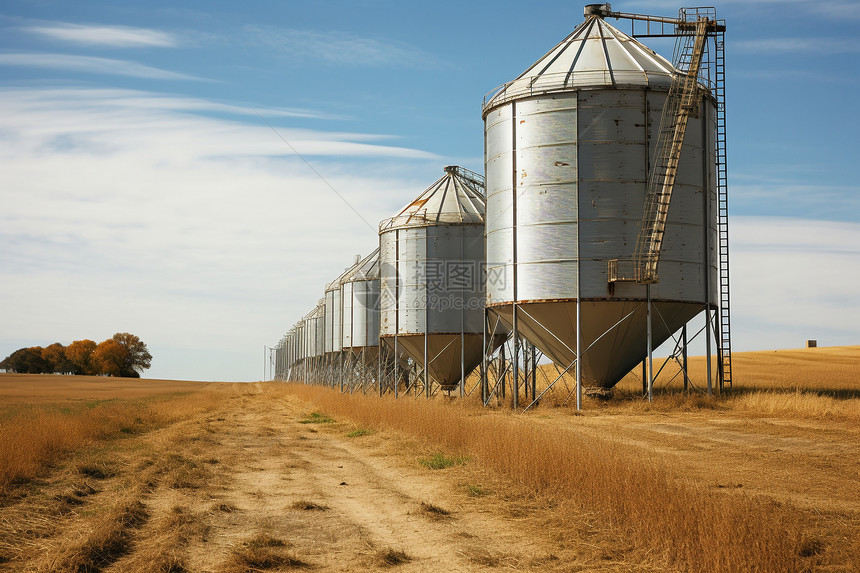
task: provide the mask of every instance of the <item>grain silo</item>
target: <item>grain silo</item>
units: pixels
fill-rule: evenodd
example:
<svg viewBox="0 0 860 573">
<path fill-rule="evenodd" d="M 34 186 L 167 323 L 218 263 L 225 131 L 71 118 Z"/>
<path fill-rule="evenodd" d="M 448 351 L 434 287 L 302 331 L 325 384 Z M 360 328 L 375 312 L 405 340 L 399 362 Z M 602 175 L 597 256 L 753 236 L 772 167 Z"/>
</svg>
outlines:
<svg viewBox="0 0 860 573">
<path fill-rule="evenodd" d="M 297 330 L 294 325 L 289 331 L 285 339 L 285 362 L 283 380 L 292 380 L 293 378 L 294 370 L 297 364 L 298 360 L 296 349 L 296 344 Z"/>
<path fill-rule="evenodd" d="M 341 296 L 343 307 L 342 337 L 344 349 L 355 355 L 364 354 L 368 360 L 374 360 L 378 351 L 379 341 L 379 248 L 360 261 L 341 280 Z"/>
<path fill-rule="evenodd" d="M 356 256 L 354 262 L 343 271 L 338 277 L 326 285 L 324 292 L 325 316 L 325 354 L 338 353 L 343 349 L 343 306 L 341 285 L 344 279 L 360 263 L 360 256 Z"/>
<path fill-rule="evenodd" d="M 483 355 L 483 306 L 484 216 L 485 206 L 483 177 L 456 166 L 448 166 L 441 177 L 396 215 L 380 223 L 380 336 L 387 349 L 404 353 L 424 369 L 425 390 L 429 393 L 431 379 L 445 389 L 451 389 L 480 363 Z"/>
<path fill-rule="evenodd" d="M 560 366 L 570 367 L 577 359 L 584 385 L 610 388 L 656 347 L 695 316 L 718 305 L 718 231 L 717 114 L 714 96 L 693 76 L 693 102 L 677 152 L 671 207 L 658 236 L 659 280 L 631 272 L 648 215 L 649 179 L 663 163 L 659 145 L 662 111 L 670 91 L 683 74 L 666 59 L 605 21 L 604 16 L 613 15 L 608 4 L 587 7 L 585 21 L 523 74 L 486 96 L 483 107 L 487 198 L 487 306 Z M 646 311 L 653 308 L 653 320 L 647 320 Z"/>
<path fill-rule="evenodd" d="M 379 248 L 357 263 L 341 279 L 342 318 L 342 335 L 344 368 L 342 372 L 342 380 L 352 392 L 356 388 L 365 391 L 380 380 L 377 361 L 379 353 Z"/>
<path fill-rule="evenodd" d="M 343 337 L 343 305 L 341 285 L 343 280 L 358 264 L 361 258 L 358 254 L 353 263 L 349 266 L 334 280 L 326 285 L 324 293 L 325 315 L 325 375 L 333 384 L 336 380 L 342 385 L 345 374 L 344 370 Z"/>
<path fill-rule="evenodd" d="M 295 381 L 304 380 L 305 368 L 305 360 L 306 356 L 305 349 L 305 330 L 304 319 L 301 319 L 293 326 L 294 336 L 292 340 L 293 358 L 293 366 L 290 372 L 290 380 Z"/>
<path fill-rule="evenodd" d="M 325 299 L 320 299 L 314 309 L 303 318 L 304 330 L 305 382 L 314 382 L 322 379 L 325 350 Z"/>
<path fill-rule="evenodd" d="M 279 341 L 278 344 L 275 348 L 275 367 L 273 379 L 278 380 L 286 380 L 289 367 L 290 367 L 290 347 L 292 336 L 292 331 L 288 331 Z"/>
</svg>

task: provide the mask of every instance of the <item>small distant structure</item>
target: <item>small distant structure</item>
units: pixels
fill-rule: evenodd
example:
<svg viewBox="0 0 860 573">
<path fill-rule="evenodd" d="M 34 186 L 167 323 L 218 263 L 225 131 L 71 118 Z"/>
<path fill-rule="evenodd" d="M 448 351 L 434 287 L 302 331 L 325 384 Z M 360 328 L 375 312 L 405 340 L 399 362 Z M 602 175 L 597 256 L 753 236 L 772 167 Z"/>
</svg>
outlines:
<svg viewBox="0 0 860 573">
<path fill-rule="evenodd" d="M 817 340 L 815 339 L 808 339 L 806 343 L 806 347 L 809 348 L 816 348 L 817 346 Z"/>
</svg>

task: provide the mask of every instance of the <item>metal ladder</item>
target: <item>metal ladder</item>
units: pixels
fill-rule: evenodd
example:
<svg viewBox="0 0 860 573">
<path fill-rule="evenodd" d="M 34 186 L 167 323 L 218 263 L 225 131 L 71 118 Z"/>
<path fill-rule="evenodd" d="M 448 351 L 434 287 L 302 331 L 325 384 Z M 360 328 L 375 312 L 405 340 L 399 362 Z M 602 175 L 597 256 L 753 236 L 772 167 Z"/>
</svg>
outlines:
<svg viewBox="0 0 860 573">
<path fill-rule="evenodd" d="M 635 256 L 635 270 L 639 283 L 656 283 L 658 279 L 657 268 L 668 216 L 668 212 L 689 118 L 697 114 L 700 99 L 699 74 L 708 38 L 706 18 L 698 18 L 678 36 L 676 47 L 676 67 L 683 72 L 674 79 L 664 106 L 657 146 L 654 169 L 650 175 L 641 229 L 637 241 Z"/>
<path fill-rule="evenodd" d="M 725 95 L 725 74 L 724 31 L 715 35 L 714 76 L 714 95 L 716 99 L 716 153 L 718 205 L 719 285 L 720 299 L 719 342 L 720 364 L 720 387 L 732 387 L 732 365 L 730 301 L 729 260 L 728 206 Z"/>
</svg>

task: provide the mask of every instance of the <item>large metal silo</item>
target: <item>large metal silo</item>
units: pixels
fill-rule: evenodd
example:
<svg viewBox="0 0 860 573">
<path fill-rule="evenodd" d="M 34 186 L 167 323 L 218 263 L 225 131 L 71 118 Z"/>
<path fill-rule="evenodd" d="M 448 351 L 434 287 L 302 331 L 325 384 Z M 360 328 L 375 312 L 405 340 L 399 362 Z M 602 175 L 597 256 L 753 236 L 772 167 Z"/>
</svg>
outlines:
<svg viewBox="0 0 860 573">
<path fill-rule="evenodd" d="M 297 322 L 292 328 L 293 336 L 291 340 L 291 367 L 289 377 L 289 381 L 297 381 L 302 379 L 305 355 L 304 352 L 304 319 Z"/>
<path fill-rule="evenodd" d="M 308 365 L 306 327 L 304 319 L 301 319 L 295 326 L 295 336 L 293 342 L 296 356 L 295 363 L 295 369 L 291 377 L 292 380 L 298 380 L 307 381 L 306 377 Z"/>
<path fill-rule="evenodd" d="M 487 200 L 487 306 L 555 362 L 567 367 L 581 354 L 580 367 L 584 384 L 611 388 L 648 353 L 646 307 L 649 289 L 653 309 L 652 348 L 657 346 L 704 309 L 717 304 L 715 251 L 717 227 L 715 156 L 715 106 L 706 93 L 694 118 L 689 119 L 662 246 L 659 283 L 610 282 L 610 261 L 633 259 L 643 215 L 648 179 L 654 157 L 661 112 L 676 71 L 670 62 L 593 13 L 566 38 L 517 78 L 488 95 L 483 106 Z"/>
<path fill-rule="evenodd" d="M 320 380 L 323 376 L 325 348 L 325 299 L 320 299 L 316 307 L 303 318 L 304 330 L 305 361 L 304 378 L 306 382 L 314 382 Z"/>
<path fill-rule="evenodd" d="M 353 264 L 348 267 L 334 280 L 325 287 L 324 295 L 325 313 L 325 354 L 335 354 L 343 351 L 343 304 L 341 286 L 343 279 L 359 264 L 360 256 L 357 256 Z"/>
<path fill-rule="evenodd" d="M 481 362 L 483 351 L 483 314 L 484 210 L 483 177 L 458 167 L 445 167 L 445 174 L 395 216 L 380 223 L 380 335 L 390 349 L 396 347 L 424 368 L 431 378 L 444 388 L 452 388 Z"/>
<path fill-rule="evenodd" d="M 323 297 L 318 302 L 313 314 L 314 327 L 315 331 L 315 342 L 313 346 L 313 356 L 320 356 L 324 355 L 325 351 L 325 302 Z"/>
<path fill-rule="evenodd" d="M 289 331 L 284 340 L 285 355 L 283 380 L 292 380 L 294 377 L 294 371 L 299 359 L 296 348 L 297 327 L 294 325 Z"/>
<path fill-rule="evenodd" d="M 341 296 L 343 312 L 342 334 L 343 348 L 355 355 L 363 355 L 368 360 L 374 360 L 378 352 L 379 342 L 379 299 L 380 293 L 379 270 L 379 249 L 377 248 L 349 271 L 341 280 Z"/>
</svg>

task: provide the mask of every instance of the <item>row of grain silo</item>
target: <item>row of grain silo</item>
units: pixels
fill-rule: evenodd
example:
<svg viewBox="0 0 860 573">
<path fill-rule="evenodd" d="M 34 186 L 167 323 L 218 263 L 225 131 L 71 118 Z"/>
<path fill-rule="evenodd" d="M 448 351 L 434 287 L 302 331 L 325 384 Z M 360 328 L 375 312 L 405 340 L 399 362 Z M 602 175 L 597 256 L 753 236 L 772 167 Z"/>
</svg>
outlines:
<svg viewBox="0 0 860 573">
<path fill-rule="evenodd" d="M 490 93 L 483 102 L 485 177 L 458 166 L 445 166 L 443 175 L 394 216 L 379 223 L 379 248 L 363 259 L 359 257 L 325 288 L 321 301 L 289 330 L 277 347 L 276 377 L 355 390 L 430 395 L 438 390 L 468 392 L 467 380 L 481 380 L 482 394 L 502 393 L 509 379 L 515 406 L 522 386 L 526 398 L 536 399 L 538 362 L 552 362 L 559 377 L 542 385 L 549 388 L 567 372 L 576 372 L 577 387 L 611 388 L 667 340 L 687 341 L 687 323 L 704 314 L 705 323 L 698 333 L 705 339 L 710 390 L 712 336 L 725 341 L 718 314 L 727 315 L 727 247 L 721 243 L 726 221 L 722 210 L 721 106 L 713 82 L 695 77 L 698 100 L 684 119 L 683 143 L 672 171 L 671 204 L 659 235 L 659 279 L 633 280 L 618 270 L 635 258 L 647 215 L 649 181 L 661 160 L 657 137 L 667 121 L 663 113 L 682 72 L 654 51 L 604 20 L 612 11 L 608 4 L 586 6 L 585 22 L 517 78 Z M 718 342 L 720 377 L 725 361 Z M 688 383 L 685 345 L 683 380 Z M 493 388 L 488 380 L 492 373 L 499 383 Z"/>
<path fill-rule="evenodd" d="M 432 392 L 431 387 L 446 390 L 464 386 L 465 378 L 483 358 L 484 286 L 484 177 L 457 166 L 446 166 L 442 177 L 392 217 L 379 223 L 379 248 L 363 259 L 359 257 L 324 289 L 324 296 L 314 309 L 290 330 L 280 344 L 277 377 L 362 390 Z M 495 338 L 500 344 L 505 337 L 499 334 Z"/>
</svg>

